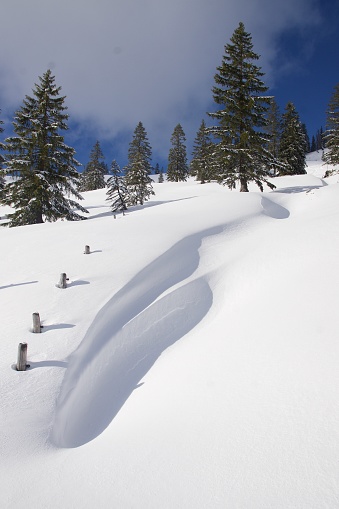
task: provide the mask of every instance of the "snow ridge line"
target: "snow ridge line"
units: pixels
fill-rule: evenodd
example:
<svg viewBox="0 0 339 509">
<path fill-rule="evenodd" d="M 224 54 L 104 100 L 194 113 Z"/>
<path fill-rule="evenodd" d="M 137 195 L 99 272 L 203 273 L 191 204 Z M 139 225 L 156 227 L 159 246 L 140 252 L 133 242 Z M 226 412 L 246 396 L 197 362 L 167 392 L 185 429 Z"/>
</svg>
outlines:
<svg viewBox="0 0 339 509">
<path fill-rule="evenodd" d="M 142 378 L 149 370 L 163 351 L 186 334 L 205 316 L 212 304 L 213 296 L 207 281 L 202 277 L 188 282 L 159 298 L 163 294 L 176 285 L 183 282 L 195 272 L 199 265 L 200 258 L 199 251 L 203 238 L 221 233 L 225 227 L 217 226 L 184 238 L 142 270 L 107 302 L 97 315 L 88 330 L 82 342 L 70 358 L 57 402 L 54 423 L 50 437 L 51 442 L 58 447 L 77 447 L 92 440 L 105 430 L 127 400 Z"/>
</svg>

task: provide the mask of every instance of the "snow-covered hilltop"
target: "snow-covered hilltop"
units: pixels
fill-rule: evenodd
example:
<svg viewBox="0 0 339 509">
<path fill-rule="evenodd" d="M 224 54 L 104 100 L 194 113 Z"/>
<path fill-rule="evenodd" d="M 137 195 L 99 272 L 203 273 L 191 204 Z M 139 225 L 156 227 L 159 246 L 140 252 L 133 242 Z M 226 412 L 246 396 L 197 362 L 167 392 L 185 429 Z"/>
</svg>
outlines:
<svg viewBox="0 0 339 509">
<path fill-rule="evenodd" d="M 193 180 L 182 183 L 154 183 L 155 196 L 143 206 L 136 206 L 114 219 L 106 201 L 105 189 L 84 193 L 84 205 L 90 212 L 88 221 L 48 223 L 0 230 L 3 265 L 0 286 L 0 303 L 2 311 L 0 371 L 1 391 L 0 448 L 1 508 L 109 508 L 175 509 L 238 508 L 244 509 L 337 508 L 339 495 L 338 316 L 339 188 L 337 175 L 324 180 L 324 165 L 314 154 L 309 157 L 307 175 L 275 178 L 276 191 L 238 193 L 213 183 L 202 185 Z M 28 371 L 14 371 L 18 342 L 28 342 Z M 32 315 L 39 311 L 44 328 L 41 334 L 32 334 Z M 66 290 L 55 287 L 63 271 L 69 279 Z M 84 255 L 85 244 L 90 246 L 91 254 Z M 8 211 L 1 207 L 0 217 Z"/>
</svg>

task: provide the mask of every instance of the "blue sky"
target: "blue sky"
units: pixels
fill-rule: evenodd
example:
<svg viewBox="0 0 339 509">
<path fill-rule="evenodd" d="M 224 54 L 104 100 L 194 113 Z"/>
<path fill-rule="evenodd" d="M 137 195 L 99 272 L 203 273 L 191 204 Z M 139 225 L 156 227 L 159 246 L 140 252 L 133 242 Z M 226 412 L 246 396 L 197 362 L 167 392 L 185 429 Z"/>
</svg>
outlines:
<svg viewBox="0 0 339 509">
<path fill-rule="evenodd" d="M 30 94 L 39 77 L 50 67 L 66 98 L 70 119 L 67 143 L 76 149 L 78 159 L 85 165 L 96 139 L 100 141 L 108 165 L 114 157 L 122 167 L 127 161 L 128 144 L 139 121 L 143 123 L 153 150 L 153 162 L 165 167 L 170 146 L 170 137 L 176 124 L 180 122 L 186 134 L 189 158 L 193 141 L 202 119 L 214 108 L 211 90 L 217 66 L 221 63 L 224 49 L 240 20 L 244 22 L 246 30 L 251 33 L 255 52 L 260 55 L 259 64 L 265 73 L 264 80 L 283 111 L 288 101 L 292 100 L 311 137 L 321 126 L 325 127 L 326 109 L 334 87 L 339 82 L 338 33 L 339 3 L 335 0 L 151 0 L 61 0 L 57 3 L 47 0 L 6 0 L 2 6 L 2 39 L 7 42 L 0 48 L 0 106 L 5 124 L 5 135 L 9 135 L 14 113 L 20 106 L 26 94 Z"/>
</svg>

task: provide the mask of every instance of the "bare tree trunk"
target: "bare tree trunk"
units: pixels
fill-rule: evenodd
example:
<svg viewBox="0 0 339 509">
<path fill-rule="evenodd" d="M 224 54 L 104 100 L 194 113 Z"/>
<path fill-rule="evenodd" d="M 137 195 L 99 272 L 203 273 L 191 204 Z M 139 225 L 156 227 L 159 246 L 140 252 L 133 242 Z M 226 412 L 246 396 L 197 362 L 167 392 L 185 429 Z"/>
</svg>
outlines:
<svg viewBox="0 0 339 509">
<path fill-rule="evenodd" d="M 247 181 L 245 178 L 241 178 L 240 181 L 241 186 L 240 188 L 240 192 L 249 192 Z"/>
</svg>

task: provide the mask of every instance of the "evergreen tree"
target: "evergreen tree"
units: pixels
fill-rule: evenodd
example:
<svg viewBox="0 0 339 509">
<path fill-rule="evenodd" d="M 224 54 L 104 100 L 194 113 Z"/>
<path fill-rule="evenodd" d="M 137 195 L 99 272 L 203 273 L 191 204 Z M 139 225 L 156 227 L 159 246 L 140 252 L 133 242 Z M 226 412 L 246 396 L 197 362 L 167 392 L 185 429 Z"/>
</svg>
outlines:
<svg viewBox="0 0 339 509">
<path fill-rule="evenodd" d="M 219 125 L 209 129 L 219 141 L 218 148 L 215 152 L 215 158 L 219 175 L 218 180 L 232 189 L 236 182 L 240 180 L 240 191 L 248 192 L 248 182 L 254 181 L 262 191 L 264 182 L 271 188 L 276 187 L 267 181 L 271 168 L 275 166 L 277 162 L 267 148 L 269 137 L 260 130 L 267 125 L 266 113 L 271 98 L 263 95 L 268 89 L 261 80 L 263 73 L 254 62 L 260 58 L 253 50 L 251 35 L 245 31 L 244 23 L 240 23 L 233 35 L 230 43 L 225 46 L 225 52 L 221 66 L 217 68 L 218 72 L 215 76 L 216 86 L 213 87 L 213 94 L 215 103 L 223 107 L 219 110 L 208 114 L 218 121 Z"/>
<path fill-rule="evenodd" d="M 62 218 L 69 220 L 77 220 L 85 218 L 73 211 L 89 212 L 76 202 L 67 197 L 72 195 L 81 200 L 82 198 L 76 189 L 79 177 L 76 167 L 80 165 L 74 158 L 75 150 L 65 144 L 61 131 L 68 129 L 66 122 L 68 118 L 64 104 L 65 97 L 59 95 L 61 88 L 55 86 L 55 78 L 49 69 L 43 76 L 39 77 L 40 83 L 35 85 L 33 92 L 33 97 L 27 96 L 23 102 L 23 106 L 17 112 L 13 123 L 16 136 L 10 137 L 5 140 L 5 147 L 7 154 L 7 163 L 6 174 L 17 175 L 17 179 L 5 186 L 3 202 L 14 207 L 15 212 L 8 215 L 9 220 L 9 226 L 16 226 L 52 221 Z"/>
<path fill-rule="evenodd" d="M 121 174 L 120 168 L 117 162 L 113 159 L 110 172 L 111 174 L 107 182 L 107 201 L 111 202 L 111 208 L 113 212 L 120 210 L 127 210 L 127 204 L 129 200 L 129 195 L 127 187 L 125 182 L 125 178 Z"/>
<path fill-rule="evenodd" d="M 212 179 L 212 156 L 214 144 L 212 142 L 204 120 L 202 120 L 200 127 L 198 131 L 194 142 L 192 156 L 192 160 L 190 164 L 190 173 L 196 177 L 202 184 Z"/>
<path fill-rule="evenodd" d="M 314 135 L 313 134 L 312 138 L 310 150 L 312 152 L 316 151 L 316 143 Z"/>
<path fill-rule="evenodd" d="M 321 126 L 320 130 L 317 131 L 316 136 L 316 150 L 318 151 L 320 150 L 324 150 L 325 147 L 325 143 L 324 134 L 322 126 Z"/>
<path fill-rule="evenodd" d="M 307 153 L 311 152 L 311 148 L 309 136 L 307 130 L 306 124 L 304 123 L 301 124 L 301 125 L 303 133 L 304 133 L 305 141 L 305 147 L 306 153 Z"/>
<path fill-rule="evenodd" d="M 157 176 L 158 175 L 160 174 L 160 170 L 159 163 L 156 163 L 154 170 L 154 172 Z"/>
<path fill-rule="evenodd" d="M 327 121 L 325 137 L 327 151 L 325 152 L 323 157 L 325 162 L 332 165 L 339 165 L 339 82 L 335 87 L 327 109 Z M 338 173 L 339 169 L 337 168 L 330 173 Z"/>
<path fill-rule="evenodd" d="M 139 122 L 135 129 L 132 141 L 129 146 L 128 157 L 128 164 L 125 170 L 126 176 L 126 183 L 130 196 L 130 204 L 133 205 L 139 204 L 143 205 L 149 198 L 150 196 L 155 194 L 152 187 L 152 180 L 149 175 L 151 171 L 151 162 L 152 151 L 147 136 L 147 134 L 142 122 Z"/>
<path fill-rule="evenodd" d="M 282 117 L 282 130 L 279 154 L 280 160 L 284 163 L 284 167 L 280 169 L 279 174 L 282 175 L 288 175 L 305 174 L 306 158 L 305 160 L 306 150 L 306 144 L 304 132 L 297 112 L 292 102 L 289 102 L 286 106 L 285 112 Z"/>
<path fill-rule="evenodd" d="M 279 147 L 281 132 L 281 116 L 280 112 L 279 107 L 274 98 L 271 98 L 267 115 L 267 126 L 265 127 L 265 131 L 269 135 L 269 139 L 267 145 L 269 150 L 275 158 L 278 158 L 279 151 Z"/>
<path fill-rule="evenodd" d="M 158 183 L 163 183 L 164 181 L 163 171 L 161 169 L 159 175 L 158 179 Z"/>
<path fill-rule="evenodd" d="M 107 172 L 107 167 L 104 162 L 104 158 L 99 141 L 97 141 L 91 151 L 89 161 L 82 175 L 81 180 L 81 191 L 87 191 L 99 189 L 102 189 L 106 187 L 105 177 L 104 177 Z"/>
<path fill-rule="evenodd" d="M 179 122 L 175 128 L 170 139 L 172 146 L 169 151 L 168 162 L 167 176 L 167 180 L 173 182 L 186 181 L 188 176 L 187 154 L 186 149 L 185 140 L 186 142 L 185 134 L 182 127 Z"/>
</svg>

